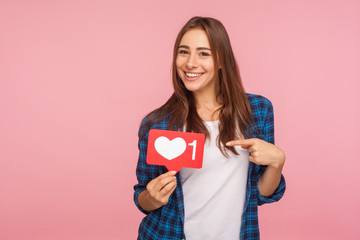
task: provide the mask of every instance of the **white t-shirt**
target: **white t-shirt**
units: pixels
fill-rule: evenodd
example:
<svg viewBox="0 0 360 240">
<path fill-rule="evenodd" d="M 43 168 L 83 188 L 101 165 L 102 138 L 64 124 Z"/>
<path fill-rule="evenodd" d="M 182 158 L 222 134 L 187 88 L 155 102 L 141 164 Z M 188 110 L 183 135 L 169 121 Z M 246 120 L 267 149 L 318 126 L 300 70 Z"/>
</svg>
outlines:
<svg viewBox="0 0 360 240">
<path fill-rule="evenodd" d="M 229 158 L 224 156 L 216 144 L 216 139 L 219 133 L 218 125 L 219 121 L 205 122 L 210 134 L 210 138 L 205 141 L 203 164 L 202 169 L 184 168 L 180 169 L 180 173 L 184 196 L 184 206 L 185 216 L 184 227 L 185 235 L 187 240 L 201 240 L 205 239 L 210 240 L 239 240 L 240 236 L 241 220 L 245 201 L 247 180 L 249 164 L 249 154 L 247 150 L 237 146 L 235 148 L 240 155 L 236 155 L 228 150 Z"/>
</svg>

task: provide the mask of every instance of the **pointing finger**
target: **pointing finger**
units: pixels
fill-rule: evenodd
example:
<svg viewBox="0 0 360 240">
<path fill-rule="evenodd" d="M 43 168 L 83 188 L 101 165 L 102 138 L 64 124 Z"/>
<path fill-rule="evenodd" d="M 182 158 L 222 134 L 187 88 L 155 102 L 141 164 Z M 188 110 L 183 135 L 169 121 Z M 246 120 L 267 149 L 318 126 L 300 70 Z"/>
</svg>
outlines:
<svg viewBox="0 0 360 240">
<path fill-rule="evenodd" d="M 227 146 L 232 146 L 239 145 L 243 147 L 243 148 L 247 148 L 252 145 L 254 144 L 254 139 L 239 139 L 237 140 L 233 140 L 226 143 Z"/>
</svg>

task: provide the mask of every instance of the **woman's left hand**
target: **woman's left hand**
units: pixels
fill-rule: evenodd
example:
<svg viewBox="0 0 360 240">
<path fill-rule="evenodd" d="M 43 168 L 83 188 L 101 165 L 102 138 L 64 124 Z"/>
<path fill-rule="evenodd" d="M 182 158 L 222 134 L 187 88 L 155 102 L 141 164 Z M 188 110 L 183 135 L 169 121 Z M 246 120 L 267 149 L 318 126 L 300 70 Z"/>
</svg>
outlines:
<svg viewBox="0 0 360 240">
<path fill-rule="evenodd" d="M 251 156 L 249 156 L 249 161 L 253 162 L 259 165 L 266 165 L 271 166 L 277 168 L 283 166 L 285 162 L 285 153 L 279 148 L 273 144 L 267 142 L 263 140 L 256 138 L 249 139 L 242 139 L 230 141 L 225 144 L 228 146 L 240 146 L 245 149 L 247 149 Z"/>
</svg>

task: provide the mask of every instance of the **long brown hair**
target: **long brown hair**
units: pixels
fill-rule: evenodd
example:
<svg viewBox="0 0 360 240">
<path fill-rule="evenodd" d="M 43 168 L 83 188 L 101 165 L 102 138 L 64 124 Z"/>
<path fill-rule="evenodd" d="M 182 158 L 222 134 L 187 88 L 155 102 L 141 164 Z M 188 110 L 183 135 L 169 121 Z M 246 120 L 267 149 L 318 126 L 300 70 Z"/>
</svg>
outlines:
<svg viewBox="0 0 360 240">
<path fill-rule="evenodd" d="M 184 34 L 188 31 L 195 28 L 201 29 L 205 31 L 209 40 L 213 58 L 214 58 L 214 69 L 219 69 L 215 79 L 218 85 L 218 89 L 217 100 L 223 105 L 216 111 L 219 111 L 219 135 L 217 139 L 217 144 L 224 156 L 228 157 L 228 155 L 220 143 L 226 148 L 238 155 L 234 147 L 229 147 L 224 144 L 231 140 L 237 139 L 241 137 L 236 129 L 239 129 L 244 138 L 249 138 L 252 136 L 251 125 L 254 120 L 248 99 L 242 83 L 237 63 L 232 50 L 229 37 L 225 28 L 221 22 L 213 18 L 196 16 L 190 19 L 183 27 L 178 34 L 175 43 L 173 51 L 172 77 L 174 92 L 164 105 L 148 114 L 145 118 L 144 126 L 140 136 L 141 139 L 151 127 L 151 125 L 165 119 L 169 122 L 168 130 L 180 130 L 186 123 L 186 131 L 191 132 L 204 133 L 207 139 L 209 137 L 209 133 L 204 123 L 197 113 L 194 96 L 191 91 L 187 90 L 177 72 L 176 61 L 180 42 Z"/>
</svg>

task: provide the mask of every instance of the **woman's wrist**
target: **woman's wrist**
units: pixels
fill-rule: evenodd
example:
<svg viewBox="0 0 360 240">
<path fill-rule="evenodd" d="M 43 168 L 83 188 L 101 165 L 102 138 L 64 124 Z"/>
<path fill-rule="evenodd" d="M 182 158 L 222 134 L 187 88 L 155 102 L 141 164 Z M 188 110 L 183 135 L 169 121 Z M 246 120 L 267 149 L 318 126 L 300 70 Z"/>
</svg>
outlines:
<svg viewBox="0 0 360 240">
<path fill-rule="evenodd" d="M 138 199 L 139 204 L 145 211 L 150 212 L 159 208 L 162 206 L 161 203 L 157 202 L 154 198 L 153 199 L 149 193 L 149 192 L 147 189 L 145 190 L 139 194 Z"/>
<path fill-rule="evenodd" d="M 282 169 L 285 163 L 286 156 L 284 152 L 280 149 L 278 150 L 280 150 L 278 156 L 273 162 L 272 164 L 269 164 L 269 167 L 276 169 Z"/>
</svg>

